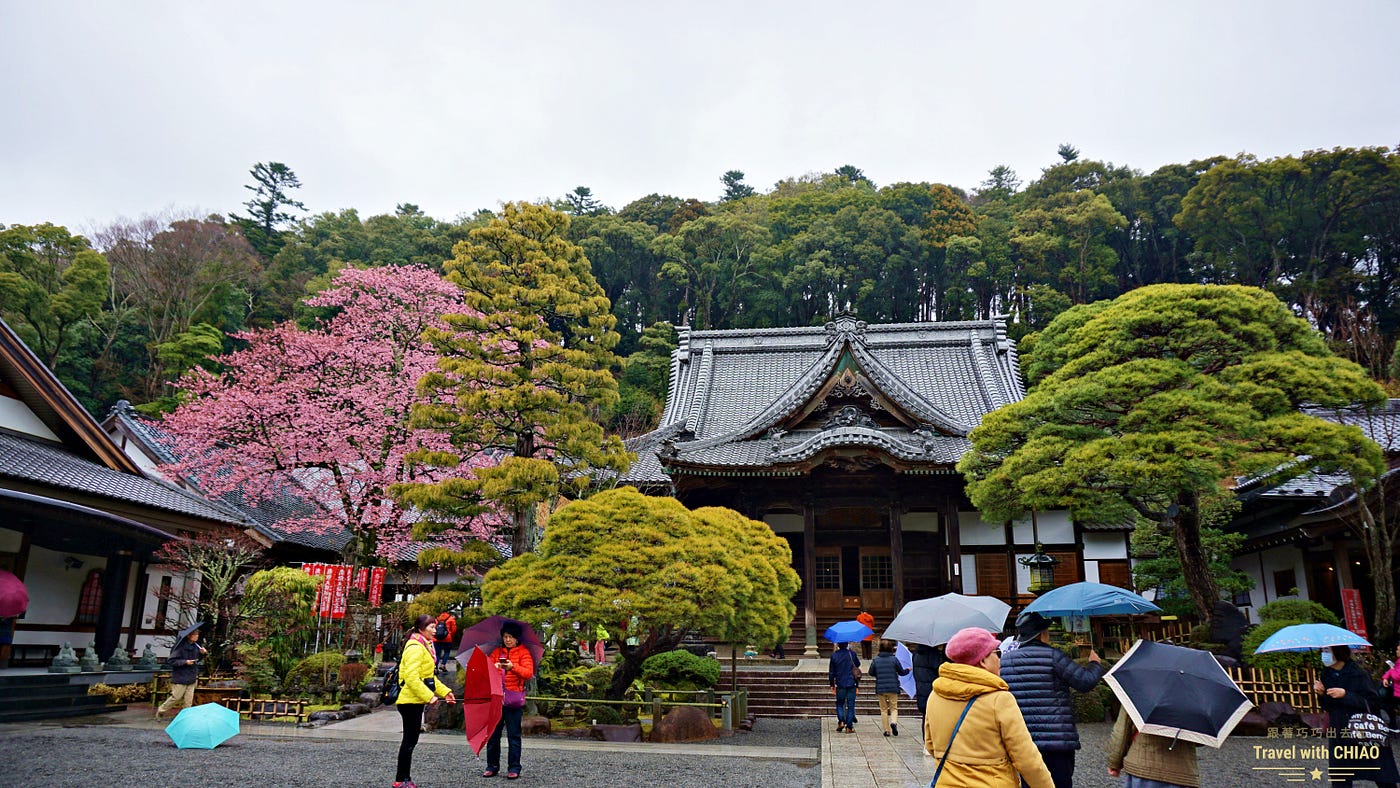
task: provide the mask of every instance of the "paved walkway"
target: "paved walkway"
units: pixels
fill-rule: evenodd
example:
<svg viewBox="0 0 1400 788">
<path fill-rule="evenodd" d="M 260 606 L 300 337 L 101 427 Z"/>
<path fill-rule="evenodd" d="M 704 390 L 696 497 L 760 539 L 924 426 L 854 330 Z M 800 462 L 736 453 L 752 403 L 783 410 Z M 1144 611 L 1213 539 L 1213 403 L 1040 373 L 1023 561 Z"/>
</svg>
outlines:
<svg viewBox="0 0 1400 788">
<path fill-rule="evenodd" d="M 858 723 L 854 734 L 836 732 L 835 716 L 822 719 L 822 785 L 827 788 L 923 788 L 929 784 L 937 763 L 924 749 L 920 727 L 916 721 L 900 726 L 901 736 L 884 737 L 878 720 Z"/>
</svg>

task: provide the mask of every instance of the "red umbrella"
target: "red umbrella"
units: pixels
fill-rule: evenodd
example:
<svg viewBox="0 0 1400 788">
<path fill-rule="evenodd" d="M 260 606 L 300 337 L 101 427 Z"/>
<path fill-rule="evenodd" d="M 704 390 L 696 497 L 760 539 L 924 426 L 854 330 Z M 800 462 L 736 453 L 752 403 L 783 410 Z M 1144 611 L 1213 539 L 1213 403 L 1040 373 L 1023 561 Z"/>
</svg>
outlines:
<svg viewBox="0 0 1400 788">
<path fill-rule="evenodd" d="M 0 618 L 7 618 L 16 617 L 25 612 L 29 602 L 29 595 L 23 583 L 16 575 L 4 570 L 0 570 Z"/>
<path fill-rule="evenodd" d="M 488 655 L 479 647 L 473 646 L 467 654 L 458 653 L 456 659 L 466 667 L 461 697 L 465 723 L 465 732 L 474 754 L 480 755 L 482 749 L 495 730 L 502 716 L 502 703 L 503 697 L 502 672 L 490 666 Z"/>
<path fill-rule="evenodd" d="M 524 622 L 497 615 L 493 615 L 470 627 L 462 630 L 460 650 L 466 652 L 473 646 L 479 646 L 488 653 L 502 645 L 500 635 L 502 625 L 508 621 L 513 621 L 520 626 L 522 633 L 519 644 L 524 646 L 531 655 L 537 668 L 541 663 L 545 649 L 540 639 L 531 626 Z"/>
</svg>

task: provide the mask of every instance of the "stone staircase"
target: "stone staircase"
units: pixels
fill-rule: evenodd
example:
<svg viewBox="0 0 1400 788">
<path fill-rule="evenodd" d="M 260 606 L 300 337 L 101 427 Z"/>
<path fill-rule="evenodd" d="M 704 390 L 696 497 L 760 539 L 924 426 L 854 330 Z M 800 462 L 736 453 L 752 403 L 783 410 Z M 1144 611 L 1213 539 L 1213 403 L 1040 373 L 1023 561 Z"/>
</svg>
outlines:
<svg viewBox="0 0 1400 788">
<path fill-rule="evenodd" d="M 794 718 L 831 716 L 835 714 L 834 698 L 828 685 L 826 664 L 824 660 L 773 660 L 758 666 L 759 660 L 749 660 L 750 665 L 740 664 L 737 673 L 738 686 L 748 690 L 748 710 L 753 716 Z M 863 723 L 879 724 L 879 708 L 872 676 L 863 676 L 856 702 L 856 717 Z M 900 720 L 908 724 L 901 727 L 901 732 L 921 730 L 917 707 L 913 699 L 901 694 L 899 705 Z M 732 685 L 729 667 L 725 660 L 716 690 L 724 692 Z"/>
<path fill-rule="evenodd" d="M 89 715 L 125 710 L 125 705 L 107 705 L 103 696 L 87 695 L 87 684 L 74 684 L 68 674 L 37 674 L 26 675 L 0 676 L 0 723 Z"/>
</svg>

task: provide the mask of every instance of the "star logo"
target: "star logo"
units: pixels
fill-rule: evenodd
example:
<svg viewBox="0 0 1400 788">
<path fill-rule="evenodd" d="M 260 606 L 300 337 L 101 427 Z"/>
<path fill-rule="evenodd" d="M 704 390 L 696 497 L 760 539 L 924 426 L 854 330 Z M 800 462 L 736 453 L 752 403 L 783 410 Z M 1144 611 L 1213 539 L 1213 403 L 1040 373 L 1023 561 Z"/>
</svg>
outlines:
<svg viewBox="0 0 1400 788">
<path fill-rule="evenodd" d="M 1320 769 L 1315 768 L 1309 773 L 1313 781 L 1317 781 L 1322 779 L 1323 773 Z"/>
</svg>

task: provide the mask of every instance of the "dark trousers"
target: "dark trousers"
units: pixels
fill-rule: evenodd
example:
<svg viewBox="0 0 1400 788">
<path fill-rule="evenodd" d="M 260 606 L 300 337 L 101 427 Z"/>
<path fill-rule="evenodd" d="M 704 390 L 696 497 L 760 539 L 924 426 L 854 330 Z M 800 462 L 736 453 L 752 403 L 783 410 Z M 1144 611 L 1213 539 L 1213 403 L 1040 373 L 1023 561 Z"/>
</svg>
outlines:
<svg viewBox="0 0 1400 788">
<path fill-rule="evenodd" d="M 451 646 L 451 642 L 435 642 L 436 659 L 437 667 L 441 668 L 446 666 Z"/>
<path fill-rule="evenodd" d="M 501 737 L 504 731 L 508 744 L 508 771 L 521 772 L 521 725 L 524 708 L 503 707 L 501 720 L 487 743 L 487 765 L 489 769 L 498 771 L 500 767 Z"/>
<path fill-rule="evenodd" d="M 419 741 L 424 711 L 424 704 L 399 704 L 397 709 L 401 717 L 403 730 L 401 743 L 398 753 L 395 782 L 403 782 L 411 780 L 410 772 L 413 751 Z"/>
<path fill-rule="evenodd" d="M 1053 782 L 1056 788 L 1072 788 L 1075 760 L 1075 750 L 1061 750 L 1049 751 L 1041 750 L 1042 757 L 1052 777 Z"/>
<path fill-rule="evenodd" d="M 855 723 L 855 704 L 857 692 L 857 687 L 836 687 L 836 706 L 838 723 L 849 727 Z"/>
</svg>

